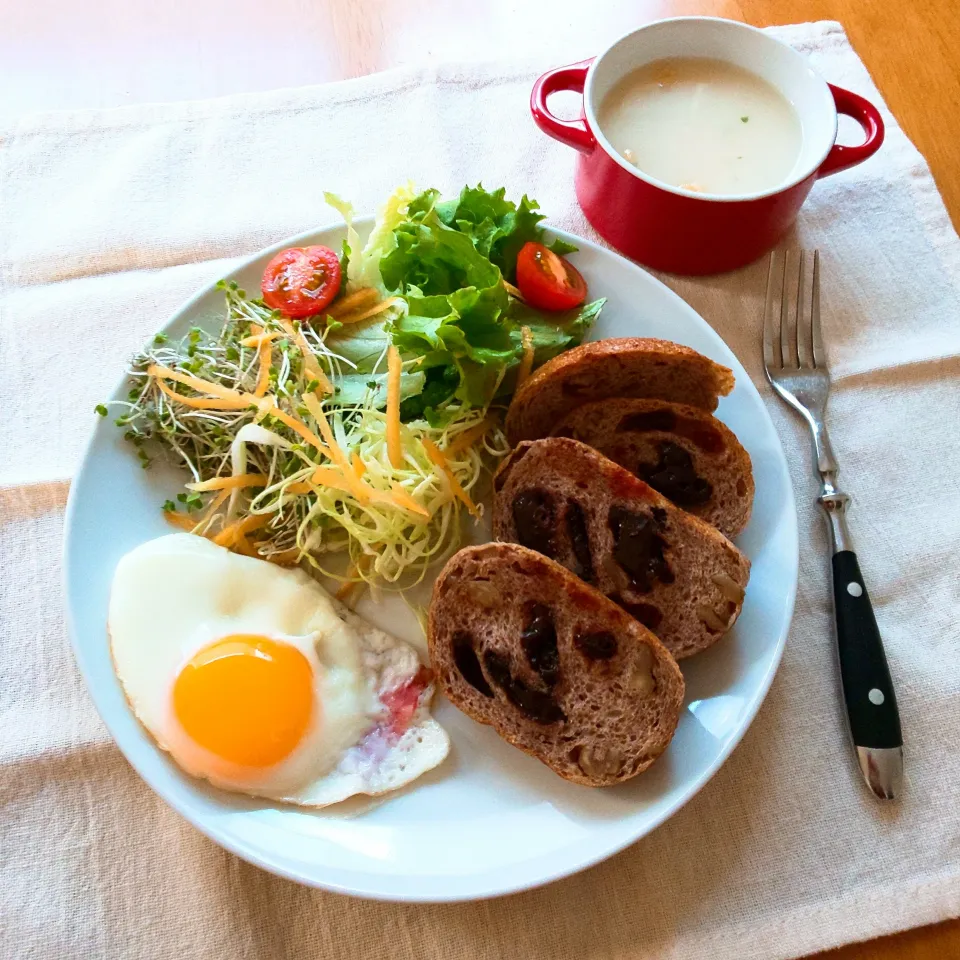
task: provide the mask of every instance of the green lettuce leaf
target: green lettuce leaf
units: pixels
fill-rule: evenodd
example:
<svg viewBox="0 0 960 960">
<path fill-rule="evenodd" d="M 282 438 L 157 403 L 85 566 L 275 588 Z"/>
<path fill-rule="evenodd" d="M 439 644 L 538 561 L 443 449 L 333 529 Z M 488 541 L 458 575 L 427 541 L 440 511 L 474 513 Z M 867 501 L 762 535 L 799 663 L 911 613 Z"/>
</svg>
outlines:
<svg viewBox="0 0 960 960">
<path fill-rule="evenodd" d="M 511 333 L 514 324 L 505 316 L 509 301 L 499 268 L 476 247 L 469 235 L 445 224 L 438 213 L 436 191 L 426 191 L 408 204 L 409 219 L 394 228 L 395 247 L 379 263 L 385 287 L 402 292 L 407 304 L 407 313 L 393 321 L 390 328 L 394 344 L 408 356 L 428 354 L 425 364 L 456 369 L 458 381 L 453 397 L 479 407 L 491 401 L 501 369 L 516 355 Z M 453 379 L 448 371 L 446 383 Z"/>
<path fill-rule="evenodd" d="M 581 340 L 603 306 L 600 300 L 565 314 L 545 314 L 509 297 L 503 282 L 515 276 L 517 254 L 526 242 L 544 240 L 538 204 L 524 195 L 518 204 L 506 198 L 505 188 L 490 192 L 481 186 L 465 187 L 456 199 L 443 201 L 435 188 L 415 194 L 410 184 L 395 190 L 380 212 L 370 238 L 362 248 L 352 224 L 352 209 L 332 195 L 326 197 L 347 219 L 350 254 L 346 271 L 350 286 L 376 286 L 381 292 L 400 294 L 407 310 L 387 320 L 348 326 L 327 336 L 328 347 L 357 365 L 358 373 L 371 372 L 391 340 L 406 358 L 418 357 L 424 378 L 420 392 L 403 398 L 401 414 L 405 421 L 422 416 L 433 422 L 442 421 L 444 406 L 453 401 L 481 407 L 510 392 L 522 354 L 521 326 L 530 327 L 535 351 L 535 367 Z M 559 239 L 551 247 L 562 254 L 576 249 Z"/>
<path fill-rule="evenodd" d="M 401 419 L 405 422 L 417 419 L 425 418 L 432 423 L 437 423 L 438 412 L 443 405 L 452 400 L 460 381 L 459 371 L 453 364 L 433 366 L 426 371 L 424 385 L 419 394 L 402 400 L 400 408 Z"/>
<path fill-rule="evenodd" d="M 384 320 L 380 318 L 375 318 L 369 321 L 345 325 L 327 335 L 325 343 L 335 353 L 343 357 L 355 365 L 358 372 L 368 372 L 373 370 L 377 362 L 390 345 L 391 339 Z"/>
<path fill-rule="evenodd" d="M 479 184 L 476 188 L 464 187 L 458 199 L 437 205 L 436 209 L 441 220 L 448 226 L 455 228 L 471 239 L 478 251 L 498 267 L 508 281 L 515 279 L 517 255 L 526 242 L 542 240 L 543 231 L 539 224 L 545 217 L 537 212 L 539 205 L 524 195 L 518 205 L 505 198 L 505 187 L 490 193 Z"/>
<path fill-rule="evenodd" d="M 534 355 L 533 369 L 535 369 L 566 350 L 581 343 L 601 312 L 606 299 L 598 299 L 573 310 L 560 313 L 545 314 L 519 301 L 512 300 L 508 313 L 509 319 L 516 324 L 516 329 L 510 334 L 515 346 L 515 358 L 509 365 L 497 393 L 498 397 L 511 396 L 515 389 L 517 369 L 523 353 L 521 327 L 525 326 L 530 329 Z"/>
<path fill-rule="evenodd" d="M 474 287 L 461 288 L 448 295 L 421 296 L 415 287 L 406 294 L 409 312 L 394 322 L 392 328 L 393 343 L 405 354 L 425 354 L 424 365 L 454 368 L 459 378 L 453 397 L 481 407 L 490 401 L 501 369 L 516 356 L 516 346 L 511 335 L 513 326 L 506 318 L 507 296 L 500 282 L 481 290 Z"/>
<path fill-rule="evenodd" d="M 514 282 L 516 274 L 516 263 L 519 252 L 527 242 L 544 242 L 544 230 L 539 224 L 545 217 L 538 212 L 540 204 L 524 195 L 518 205 L 505 198 L 505 187 L 491 193 L 479 185 L 475 187 L 464 187 L 456 200 L 434 203 L 437 214 L 445 225 L 455 228 L 470 238 L 478 251 L 496 265 L 508 281 Z M 575 252 L 578 248 L 557 237 L 549 246 L 557 254 Z"/>
<path fill-rule="evenodd" d="M 352 205 L 342 200 L 334 194 L 325 191 L 324 200 L 342 215 L 347 226 L 345 245 L 349 253 L 346 274 L 346 284 L 349 288 L 374 287 L 384 294 L 386 289 L 381 278 L 380 262 L 395 246 L 394 229 L 408 218 L 410 204 L 417 199 L 412 184 L 408 183 L 397 188 L 379 210 L 374 227 L 366 243 L 362 244 L 353 224 L 354 211 Z"/>
<path fill-rule="evenodd" d="M 394 231 L 395 247 L 380 260 L 380 273 L 387 289 L 405 293 L 413 286 L 426 296 L 451 294 L 465 287 L 485 288 L 500 284 L 501 277 L 499 269 L 477 249 L 468 236 L 443 224 L 434 209 L 430 209 L 398 225 Z"/>
<path fill-rule="evenodd" d="M 570 243 L 557 236 L 552 243 L 547 245 L 550 250 L 555 253 L 562 256 L 568 253 L 577 252 L 579 248 L 575 245 Z"/>
<path fill-rule="evenodd" d="M 333 379 L 334 390 L 334 402 L 345 405 L 355 405 L 366 404 L 382 410 L 386 405 L 387 373 L 349 373 Z M 424 372 L 403 372 L 400 378 L 400 395 L 401 401 L 418 396 L 423 390 L 426 378 Z"/>
</svg>

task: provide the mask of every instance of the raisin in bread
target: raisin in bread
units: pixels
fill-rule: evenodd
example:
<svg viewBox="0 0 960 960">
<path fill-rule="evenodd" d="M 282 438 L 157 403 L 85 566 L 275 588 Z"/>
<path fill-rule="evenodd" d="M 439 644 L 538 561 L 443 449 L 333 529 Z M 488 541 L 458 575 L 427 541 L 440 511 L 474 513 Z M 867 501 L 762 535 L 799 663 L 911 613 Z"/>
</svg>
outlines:
<svg viewBox="0 0 960 960">
<path fill-rule="evenodd" d="M 738 535 L 748 523 L 753 504 L 754 484 L 750 457 L 729 428 L 706 411 L 693 407 L 660 400 L 614 398 L 586 404 L 568 414 L 552 431 L 553 435 L 569 437 L 587 444 L 636 475 L 678 506 L 708 522 L 730 539 Z"/>
<path fill-rule="evenodd" d="M 582 404 L 614 397 L 652 398 L 687 404 L 710 412 L 716 409 L 719 397 L 729 394 L 735 384 L 732 371 L 689 348 L 669 341 L 645 338 L 612 338 L 584 344 L 560 354 L 544 364 L 526 380 L 514 396 L 504 424 L 510 444 L 549 436 L 558 421 Z"/>
<path fill-rule="evenodd" d="M 429 617 L 428 638 L 432 665 L 447 696 L 460 710 L 479 722 L 493 726 L 502 738 L 538 759 L 566 779 L 589 786 L 607 786 L 627 780 L 649 767 L 668 745 L 677 727 L 685 684 L 680 669 L 657 638 L 616 606 L 554 561 L 518 545 L 493 543 L 460 550 L 448 563 L 435 583 Z"/>
<path fill-rule="evenodd" d="M 732 627 L 741 610 L 750 567 L 749 560 L 716 529 L 670 503 L 647 484 L 590 447 L 571 439 L 559 437 L 521 443 L 503 462 L 494 477 L 493 531 L 497 540 L 520 543 L 560 562 L 652 630 L 676 659 L 690 656 L 710 646 Z"/>
</svg>

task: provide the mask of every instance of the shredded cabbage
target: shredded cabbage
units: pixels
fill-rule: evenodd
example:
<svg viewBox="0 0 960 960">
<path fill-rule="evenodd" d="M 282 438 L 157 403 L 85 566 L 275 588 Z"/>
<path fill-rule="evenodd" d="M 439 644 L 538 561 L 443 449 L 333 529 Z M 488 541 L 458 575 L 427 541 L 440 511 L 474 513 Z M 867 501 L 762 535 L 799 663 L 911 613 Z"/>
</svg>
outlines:
<svg viewBox="0 0 960 960">
<path fill-rule="evenodd" d="M 375 491 L 390 496 L 399 487 L 427 513 L 423 517 L 391 502 L 361 502 L 332 487 L 311 484 L 310 493 L 289 493 L 310 476 L 308 461 L 320 467 L 326 462 L 311 451 L 304 451 L 304 468 L 268 485 L 249 503 L 248 512 L 281 520 L 296 500 L 304 499 L 309 506 L 299 514 L 293 544 L 302 557 L 326 576 L 406 587 L 422 579 L 429 566 L 459 545 L 461 505 L 457 501 L 445 476 L 429 459 L 421 440 L 432 440 L 441 450 L 449 451 L 457 437 L 484 421 L 484 411 L 473 409 L 442 429 L 434 429 L 424 422 L 404 425 L 404 462 L 400 468 L 393 467 L 387 454 L 385 434 L 386 417 L 383 412 L 366 406 L 356 418 L 337 417 L 332 425 L 339 444 L 363 465 L 363 479 Z M 481 480 L 486 462 L 504 455 L 508 448 L 500 428 L 492 428 L 482 442 L 447 456 L 448 465 L 462 488 L 469 493 Z M 280 541 L 269 551 L 262 551 L 265 556 L 291 549 L 287 541 Z M 345 551 L 351 561 L 348 574 L 344 575 L 340 555 Z"/>
</svg>

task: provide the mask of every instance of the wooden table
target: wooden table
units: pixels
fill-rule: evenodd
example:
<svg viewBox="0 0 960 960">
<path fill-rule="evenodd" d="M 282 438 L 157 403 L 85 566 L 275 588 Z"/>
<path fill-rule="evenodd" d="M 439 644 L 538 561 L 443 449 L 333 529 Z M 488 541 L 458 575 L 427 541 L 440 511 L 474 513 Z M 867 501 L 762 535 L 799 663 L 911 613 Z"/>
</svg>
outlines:
<svg viewBox="0 0 960 960">
<path fill-rule="evenodd" d="M 960 226 L 960 74 L 957 64 L 960 22 L 953 0 L 913 0 L 895 5 L 886 0 L 591 0 L 474 0 L 470 3 L 447 0 L 187 0 L 99 0 L 91 5 L 58 0 L 0 0 L 0 121 L 32 110 L 114 106 L 151 101 L 190 99 L 342 79 L 428 59 L 474 59 L 530 55 L 540 42 L 578 59 L 599 50 L 619 34 L 658 17 L 688 14 L 725 16 L 760 26 L 823 19 L 840 20 L 901 124 L 928 161 L 956 226 Z M 948 960 L 960 957 L 960 920 L 825 954 L 822 960 Z"/>
</svg>

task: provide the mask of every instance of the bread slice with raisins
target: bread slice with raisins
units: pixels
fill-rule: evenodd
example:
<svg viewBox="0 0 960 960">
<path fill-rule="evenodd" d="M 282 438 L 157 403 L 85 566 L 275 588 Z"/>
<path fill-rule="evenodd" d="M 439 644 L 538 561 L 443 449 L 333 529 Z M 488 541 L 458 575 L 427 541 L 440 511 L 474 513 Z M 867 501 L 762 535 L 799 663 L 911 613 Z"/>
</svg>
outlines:
<svg viewBox="0 0 960 960">
<path fill-rule="evenodd" d="M 754 482 L 750 457 L 731 430 L 706 411 L 686 405 L 651 399 L 612 398 L 604 401 L 588 403 L 570 412 L 552 431 L 553 436 L 565 436 L 586 443 L 646 482 L 676 505 L 706 521 L 732 539 L 744 529 L 750 517 L 754 494 Z"/>
<path fill-rule="evenodd" d="M 463 549 L 451 558 L 435 583 L 429 615 L 428 638 L 431 661 L 438 681 L 453 704 L 480 723 L 491 725 L 503 739 L 540 760 L 566 780 L 589 786 L 607 786 L 627 780 L 646 770 L 665 749 L 674 735 L 683 702 L 684 681 L 678 666 L 656 637 L 615 605 L 554 561 L 517 544 L 493 543 Z"/>
<path fill-rule="evenodd" d="M 557 437 L 522 443 L 503 461 L 494 478 L 493 532 L 497 540 L 519 543 L 554 559 L 592 585 L 654 632 L 677 660 L 705 650 L 729 630 L 741 612 L 751 562 L 715 528 L 677 507 L 628 471 L 581 442 Z"/>
<path fill-rule="evenodd" d="M 610 338 L 583 344 L 564 352 L 542 365 L 515 393 L 506 417 L 505 430 L 511 445 L 548 436 L 556 424 L 572 410 L 585 403 L 614 397 L 651 398 L 686 404 L 711 412 L 717 407 L 719 397 L 730 393 L 734 385 L 733 372 L 690 348 L 670 341 L 648 338 Z"/>
</svg>

